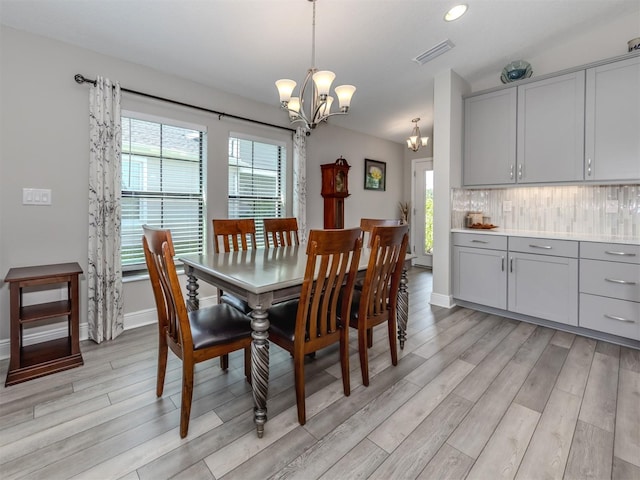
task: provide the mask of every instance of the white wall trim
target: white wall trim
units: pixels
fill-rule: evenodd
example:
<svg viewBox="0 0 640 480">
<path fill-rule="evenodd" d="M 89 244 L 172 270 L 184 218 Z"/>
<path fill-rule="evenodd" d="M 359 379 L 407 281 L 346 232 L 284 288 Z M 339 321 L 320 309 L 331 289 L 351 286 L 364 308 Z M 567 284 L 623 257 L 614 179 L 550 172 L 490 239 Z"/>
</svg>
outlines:
<svg viewBox="0 0 640 480">
<path fill-rule="evenodd" d="M 446 295 L 432 292 L 429 303 L 432 305 L 442 307 L 449 309 L 456 305 L 451 295 Z"/>
<path fill-rule="evenodd" d="M 153 324 L 157 321 L 157 316 L 156 309 L 152 308 L 129 313 L 124 315 L 124 330 L 127 330 Z M 55 328 L 48 328 L 45 330 L 37 330 L 34 327 L 34 332 L 25 334 L 23 339 L 24 345 L 29 345 L 65 337 L 67 334 L 67 325 L 59 326 Z M 0 340 L 0 360 L 10 358 L 10 339 Z M 200 306 L 203 307 L 216 304 L 217 300 L 215 295 L 214 296 L 206 297 L 200 299 Z M 80 340 L 88 340 L 88 323 L 83 323 L 79 325 L 80 329 Z"/>
</svg>

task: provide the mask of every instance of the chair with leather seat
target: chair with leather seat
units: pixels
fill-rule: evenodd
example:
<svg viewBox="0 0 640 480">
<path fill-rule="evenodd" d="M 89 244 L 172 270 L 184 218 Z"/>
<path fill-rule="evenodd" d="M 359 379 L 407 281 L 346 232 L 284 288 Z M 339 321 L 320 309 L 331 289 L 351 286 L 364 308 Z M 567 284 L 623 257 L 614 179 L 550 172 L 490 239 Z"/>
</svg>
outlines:
<svg viewBox="0 0 640 480">
<path fill-rule="evenodd" d="M 254 219 L 212 219 L 213 226 L 214 248 L 215 253 L 236 251 L 252 249 L 256 249 L 256 231 Z M 248 315 L 252 310 L 246 301 L 235 296 L 218 289 L 218 299 L 219 303 L 226 303 Z"/>
<path fill-rule="evenodd" d="M 374 227 L 377 226 L 396 226 L 401 225 L 401 220 L 397 219 L 383 219 L 361 218 L 360 225 L 360 229 L 362 230 L 363 246 L 367 247 L 371 247 L 371 242 L 372 238 L 371 234 Z M 355 286 L 356 290 L 361 290 L 363 281 L 362 279 L 358 279 Z"/>
<path fill-rule="evenodd" d="M 168 348 L 182 361 L 182 390 L 180 424 L 180 435 L 183 439 L 188 432 L 194 380 L 194 368 L 196 364 L 244 348 L 244 371 L 247 381 L 251 382 L 251 318 L 227 304 L 219 304 L 189 312 L 188 313 L 174 261 L 175 253 L 170 230 L 159 229 L 144 225 L 143 246 L 157 310 L 159 333 L 158 363 L 156 393 L 158 397 L 162 396 L 167 363 Z"/>
<path fill-rule="evenodd" d="M 371 246 L 371 235 L 372 231 L 375 226 L 394 226 L 401 225 L 401 220 L 397 219 L 383 219 L 361 218 L 360 224 L 360 228 L 363 233 L 363 246 Z"/>
<path fill-rule="evenodd" d="M 298 226 L 297 220 L 294 216 L 289 218 L 272 218 L 263 220 L 265 241 L 266 247 L 292 246 L 299 245 Z"/>
<path fill-rule="evenodd" d="M 301 425 L 306 423 L 304 360 L 305 356 L 335 343 L 339 343 L 344 395 L 350 395 L 348 336 L 349 327 L 340 323 L 339 318 L 348 318 L 359 261 L 362 242 L 360 228 L 342 230 L 311 230 L 307 247 L 307 260 L 303 283 L 299 299 L 287 301 L 271 307 L 268 312 L 270 324 L 269 340 L 292 354 L 293 359 L 298 420 Z"/>
<path fill-rule="evenodd" d="M 397 298 L 408 242 L 408 225 L 396 226 L 374 226 L 370 235 L 372 241 L 368 266 L 361 290 L 355 290 L 349 320 L 350 327 L 357 329 L 358 335 L 358 346 L 363 385 L 369 386 L 368 355 L 368 350 L 373 344 L 373 327 L 383 323 L 387 321 L 390 351 L 393 366 L 397 365 L 396 323 L 397 307 Z"/>
</svg>

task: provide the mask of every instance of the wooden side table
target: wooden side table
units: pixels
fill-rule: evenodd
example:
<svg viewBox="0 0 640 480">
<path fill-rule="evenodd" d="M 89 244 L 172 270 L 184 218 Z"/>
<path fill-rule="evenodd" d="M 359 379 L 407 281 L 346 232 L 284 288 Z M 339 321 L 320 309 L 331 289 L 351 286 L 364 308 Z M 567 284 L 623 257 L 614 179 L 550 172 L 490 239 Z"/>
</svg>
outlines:
<svg viewBox="0 0 640 480">
<path fill-rule="evenodd" d="M 60 371 L 84 365 L 79 345 L 79 284 L 78 277 L 83 271 L 77 262 L 60 264 L 15 268 L 10 269 L 5 279 L 10 285 L 10 361 L 5 386 L 8 386 Z M 67 316 L 68 328 L 68 336 L 27 346 L 23 345 L 23 332 L 24 326 L 37 321 Z M 23 288 L 47 285 L 55 286 L 66 283 L 68 294 L 66 300 L 30 305 L 23 305 Z"/>
</svg>

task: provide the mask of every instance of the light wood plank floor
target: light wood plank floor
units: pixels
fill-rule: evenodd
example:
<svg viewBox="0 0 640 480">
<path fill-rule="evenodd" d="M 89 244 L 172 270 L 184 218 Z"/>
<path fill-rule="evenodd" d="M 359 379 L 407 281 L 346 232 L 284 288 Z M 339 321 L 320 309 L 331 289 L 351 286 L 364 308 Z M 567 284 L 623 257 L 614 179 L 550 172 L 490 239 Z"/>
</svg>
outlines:
<svg viewBox="0 0 640 480">
<path fill-rule="evenodd" d="M 640 480 L 640 351 L 461 308 L 448 310 L 429 306 L 431 272 L 415 268 L 410 271 L 410 305 L 409 336 L 397 367 L 391 366 L 384 327 L 376 330 L 370 357 L 371 385 L 362 387 L 355 337 L 351 335 L 351 396 L 343 396 L 337 348 L 328 348 L 307 363 L 307 425 L 297 424 L 291 359 L 287 353 L 272 345 L 269 396 L 269 420 L 263 440 L 255 437 L 250 389 L 243 379 L 241 352 L 231 356 L 229 371 L 221 372 L 217 360 L 198 365 L 189 434 L 185 440 L 179 438 L 180 361 L 170 356 L 164 396 L 155 397 L 156 353 L 156 327 L 150 326 L 125 332 L 118 340 L 100 345 L 82 342 L 85 366 L 0 390 L 0 477 L 4 479 L 157 479 L 168 478 L 203 479 L 456 479 L 541 478 Z M 8 361 L 0 362 L 0 376 L 4 380 Z"/>
</svg>

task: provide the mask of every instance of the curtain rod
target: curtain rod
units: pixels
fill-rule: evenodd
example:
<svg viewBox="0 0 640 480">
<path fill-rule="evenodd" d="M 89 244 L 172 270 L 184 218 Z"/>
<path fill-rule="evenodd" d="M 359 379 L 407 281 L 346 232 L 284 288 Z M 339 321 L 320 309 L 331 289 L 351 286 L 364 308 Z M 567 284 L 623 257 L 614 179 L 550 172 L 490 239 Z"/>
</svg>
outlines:
<svg viewBox="0 0 640 480">
<path fill-rule="evenodd" d="M 120 87 L 121 91 L 149 98 L 162 101 L 198 110 L 217 115 L 219 120 L 223 117 L 227 117 L 235 119 L 249 122 L 261 125 L 289 131 L 295 134 L 296 130 L 290 128 L 264 122 L 223 112 L 221 112 L 206 108 L 174 100 L 137 91 Z M 82 74 L 77 74 L 73 77 L 78 84 L 91 83 L 95 86 L 97 84 L 96 80 L 87 79 Z"/>
</svg>

